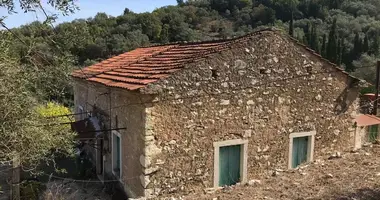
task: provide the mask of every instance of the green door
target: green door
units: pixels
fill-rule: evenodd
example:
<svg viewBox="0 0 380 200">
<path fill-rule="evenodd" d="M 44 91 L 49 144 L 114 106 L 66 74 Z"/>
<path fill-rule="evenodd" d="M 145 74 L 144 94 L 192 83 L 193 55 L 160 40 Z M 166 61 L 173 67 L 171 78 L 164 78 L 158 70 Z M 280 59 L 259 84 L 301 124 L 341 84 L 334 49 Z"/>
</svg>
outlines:
<svg viewBox="0 0 380 200">
<path fill-rule="evenodd" d="M 369 141 L 371 142 L 375 142 L 377 138 L 378 134 L 378 125 L 373 125 L 368 127 L 369 135 L 368 133 L 369 137 Z"/>
<path fill-rule="evenodd" d="M 241 145 L 234 145 L 236 146 L 231 146 L 221 147 L 219 153 L 219 186 L 228 186 L 233 185 L 240 181 L 240 177 L 241 149 Z"/>
<path fill-rule="evenodd" d="M 292 167 L 295 168 L 299 165 L 307 161 L 308 143 L 308 138 L 310 137 L 296 137 L 298 138 L 293 138 L 293 142 Z"/>
</svg>

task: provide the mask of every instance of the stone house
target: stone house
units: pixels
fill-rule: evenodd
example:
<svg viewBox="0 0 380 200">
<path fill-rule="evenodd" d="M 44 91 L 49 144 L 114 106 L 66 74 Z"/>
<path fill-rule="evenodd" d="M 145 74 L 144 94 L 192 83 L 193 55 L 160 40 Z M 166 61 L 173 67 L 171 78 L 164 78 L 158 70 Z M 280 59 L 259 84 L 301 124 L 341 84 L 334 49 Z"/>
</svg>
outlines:
<svg viewBox="0 0 380 200">
<path fill-rule="evenodd" d="M 172 194 L 183 195 L 254 179 L 270 174 L 276 169 L 294 168 L 305 162 L 309 162 L 318 157 L 353 148 L 357 143 L 353 119 L 359 114 L 359 92 L 362 81 L 355 78 L 303 45 L 277 30 L 266 29 L 233 39 L 204 42 L 178 43 L 140 48 L 73 72 L 76 113 L 85 112 L 98 119 L 102 133 L 86 136 L 97 148 L 90 148 L 100 180 L 117 178 L 129 197 L 151 197 Z M 86 118 L 86 116 L 77 115 L 77 121 Z"/>
</svg>

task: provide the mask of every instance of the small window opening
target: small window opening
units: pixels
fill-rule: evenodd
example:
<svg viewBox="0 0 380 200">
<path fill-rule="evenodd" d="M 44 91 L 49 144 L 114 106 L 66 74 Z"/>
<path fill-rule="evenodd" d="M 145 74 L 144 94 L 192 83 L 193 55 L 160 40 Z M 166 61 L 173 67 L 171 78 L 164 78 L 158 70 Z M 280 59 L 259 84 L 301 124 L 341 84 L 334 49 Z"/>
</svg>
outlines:
<svg viewBox="0 0 380 200">
<path fill-rule="evenodd" d="M 212 74 L 211 74 L 213 79 L 217 79 L 219 75 L 216 69 L 213 69 L 211 70 Z"/>
<path fill-rule="evenodd" d="M 219 187 L 235 185 L 237 182 L 245 183 L 247 178 L 247 150 L 248 140 L 243 140 L 237 139 L 239 140 L 230 140 L 218 142 L 214 142 L 214 188 Z"/>
<path fill-rule="evenodd" d="M 267 71 L 263 68 L 261 69 L 260 69 L 259 73 L 261 74 L 265 74 L 266 72 Z"/>
<path fill-rule="evenodd" d="M 241 146 L 243 145 L 233 145 L 229 146 L 219 147 L 219 186 L 223 187 L 224 186 L 229 186 L 234 185 L 239 182 L 241 178 L 241 173 L 240 175 L 241 170 L 240 166 L 241 160 Z"/>
<path fill-rule="evenodd" d="M 292 168 L 295 168 L 308 160 L 308 154 L 309 154 L 308 150 L 309 136 L 305 136 L 303 137 L 299 137 L 293 138 L 293 143 L 292 162 Z"/>
<path fill-rule="evenodd" d="M 312 73 L 312 66 L 308 66 L 307 68 L 306 66 L 307 73 Z"/>
<path fill-rule="evenodd" d="M 310 131 L 312 132 L 291 133 L 289 137 L 290 138 L 289 143 L 290 141 L 289 150 L 289 169 L 296 168 L 300 165 L 306 162 L 310 162 L 313 161 L 314 148 L 315 136 L 316 132 L 314 131 Z"/>
</svg>

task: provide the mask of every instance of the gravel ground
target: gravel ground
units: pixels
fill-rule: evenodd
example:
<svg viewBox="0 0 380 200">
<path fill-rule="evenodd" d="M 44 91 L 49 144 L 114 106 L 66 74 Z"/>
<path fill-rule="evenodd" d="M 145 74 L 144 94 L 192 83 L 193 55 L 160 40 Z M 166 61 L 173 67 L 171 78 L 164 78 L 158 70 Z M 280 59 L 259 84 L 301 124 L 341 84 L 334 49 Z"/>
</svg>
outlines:
<svg viewBox="0 0 380 200">
<path fill-rule="evenodd" d="M 183 199 L 214 200 L 241 199 L 250 200 L 254 199 L 293 200 L 380 200 L 380 145 L 375 144 L 355 152 L 345 152 L 341 153 L 342 158 L 327 159 L 329 158 L 321 158 L 310 164 L 302 166 L 299 169 L 288 171 L 279 172 L 276 176 L 271 176 L 263 177 L 250 185 L 240 185 L 222 189 L 210 194 L 208 193 L 201 195 L 191 195 Z"/>
</svg>

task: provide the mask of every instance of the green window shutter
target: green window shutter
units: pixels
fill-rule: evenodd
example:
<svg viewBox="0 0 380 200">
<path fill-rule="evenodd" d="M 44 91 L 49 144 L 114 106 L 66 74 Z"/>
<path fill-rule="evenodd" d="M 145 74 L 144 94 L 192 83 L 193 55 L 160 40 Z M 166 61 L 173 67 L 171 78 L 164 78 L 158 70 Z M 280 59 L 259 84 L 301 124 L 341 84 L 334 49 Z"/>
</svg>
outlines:
<svg viewBox="0 0 380 200">
<path fill-rule="evenodd" d="M 117 135 L 113 134 L 113 141 L 112 154 L 113 162 L 112 160 L 113 170 L 116 176 L 120 177 L 121 166 L 121 162 L 120 158 L 121 154 L 121 139 Z"/>
<path fill-rule="evenodd" d="M 120 152 L 121 154 L 120 150 L 121 152 L 120 147 L 120 137 L 116 137 L 116 149 L 117 153 L 116 158 L 116 168 L 120 170 Z"/>
<path fill-rule="evenodd" d="M 233 185 L 240 181 L 240 174 L 241 152 L 241 145 L 233 145 L 235 146 L 231 146 L 221 147 L 219 151 L 219 186 L 223 186 L 227 185 L 228 186 Z"/>
<path fill-rule="evenodd" d="M 369 129 L 369 141 L 372 142 L 373 142 L 377 139 L 378 135 L 378 125 L 371 125 L 373 126 L 369 126 L 368 131 Z"/>
<path fill-rule="evenodd" d="M 299 165 L 307 161 L 308 143 L 308 137 L 296 137 L 298 138 L 293 138 L 293 144 L 292 167 L 295 168 Z"/>
</svg>

